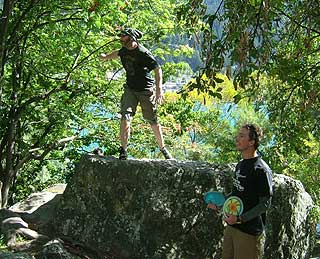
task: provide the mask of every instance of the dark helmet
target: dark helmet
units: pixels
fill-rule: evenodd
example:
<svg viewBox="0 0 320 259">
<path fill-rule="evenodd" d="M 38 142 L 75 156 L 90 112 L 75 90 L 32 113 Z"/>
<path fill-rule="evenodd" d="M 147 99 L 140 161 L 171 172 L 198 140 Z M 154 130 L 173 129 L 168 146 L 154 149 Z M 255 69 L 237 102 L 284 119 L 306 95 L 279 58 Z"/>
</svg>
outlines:
<svg viewBox="0 0 320 259">
<path fill-rule="evenodd" d="M 137 41 L 139 39 L 143 36 L 143 33 L 140 31 L 136 29 L 131 28 L 127 28 L 123 30 L 117 35 L 120 36 L 126 36 L 126 35 L 130 36 L 133 40 Z"/>
</svg>

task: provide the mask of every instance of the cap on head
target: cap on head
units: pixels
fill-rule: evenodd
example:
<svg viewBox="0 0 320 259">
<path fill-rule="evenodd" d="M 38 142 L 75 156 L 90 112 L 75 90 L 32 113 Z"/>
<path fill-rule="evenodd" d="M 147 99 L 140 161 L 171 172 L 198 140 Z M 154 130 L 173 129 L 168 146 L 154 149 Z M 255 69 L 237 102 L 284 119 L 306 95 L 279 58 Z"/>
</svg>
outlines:
<svg viewBox="0 0 320 259">
<path fill-rule="evenodd" d="M 125 35 L 129 36 L 136 41 L 142 37 L 143 33 L 140 31 L 136 29 L 131 28 L 127 28 L 123 30 L 117 35 L 120 36 L 127 36 Z"/>
</svg>

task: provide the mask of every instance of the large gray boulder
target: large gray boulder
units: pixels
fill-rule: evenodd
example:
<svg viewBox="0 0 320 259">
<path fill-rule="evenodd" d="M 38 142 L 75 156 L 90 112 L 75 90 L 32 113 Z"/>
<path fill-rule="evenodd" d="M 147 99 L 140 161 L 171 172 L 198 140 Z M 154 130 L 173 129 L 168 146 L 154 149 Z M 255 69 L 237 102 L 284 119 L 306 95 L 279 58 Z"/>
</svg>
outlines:
<svg viewBox="0 0 320 259">
<path fill-rule="evenodd" d="M 8 209 L 0 209 L 0 228 L 1 232 L 4 236 L 7 246 L 12 251 L 0 251 L 0 259 L 50 259 L 62 258 L 67 259 L 80 259 L 80 257 L 76 255 L 72 255 L 68 250 L 74 250 L 70 244 L 65 244 L 62 240 L 56 239 L 50 240 L 49 236 L 52 234 L 47 227 L 52 219 L 53 214 L 59 203 L 59 199 L 65 188 L 66 184 L 57 184 L 41 192 L 33 193 L 26 199 L 16 204 Z M 22 242 L 18 236 L 25 238 Z M 37 232 L 46 233 L 44 235 Z"/>
<path fill-rule="evenodd" d="M 78 165 L 73 178 L 67 187 L 57 208 L 53 223 L 56 235 L 66 240 L 79 242 L 111 258 L 197 258 L 201 259 L 208 258 L 216 259 L 221 258 L 221 247 L 224 227 L 220 216 L 207 209 L 203 199 L 203 194 L 210 190 L 217 190 L 229 193 L 231 186 L 231 176 L 235 165 L 221 166 L 194 162 L 150 160 L 131 160 L 123 161 L 95 156 L 85 155 Z M 311 249 L 314 230 L 309 215 L 314 204 L 300 182 L 283 175 L 274 175 L 274 195 L 271 209 L 268 214 L 268 220 L 265 259 L 307 259 Z"/>
</svg>

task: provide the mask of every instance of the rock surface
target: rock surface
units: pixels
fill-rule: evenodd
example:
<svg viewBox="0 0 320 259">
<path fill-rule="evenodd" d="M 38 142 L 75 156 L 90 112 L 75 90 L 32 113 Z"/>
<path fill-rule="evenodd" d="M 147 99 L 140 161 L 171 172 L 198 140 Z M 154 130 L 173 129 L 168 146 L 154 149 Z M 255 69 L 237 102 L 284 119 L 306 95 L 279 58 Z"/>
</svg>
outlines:
<svg viewBox="0 0 320 259">
<path fill-rule="evenodd" d="M 123 161 L 87 155 L 83 157 L 77 168 L 73 178 L 67 187 L 57 208 L 53 224 L 56 235 L 63 239 L 76 241 L 113 258 L 197 258 L 201 259 L 208 258 L 216 259 L 221 258 L 221 248 L 223 232 L 223 226 L 221 217 L 206 209 L 203 199 L 203 194 L 210 190 L 217 190 L 226 193 L 230 191 L 233 166 L 218 166 L 194 162 L 147 160 L 131 160 Z M 307 259 L 310 251 L 314 233 L 313 225 L 310 219 L 310 214 L 313 204 L 311 197 L 306 193 L 301 183 L 283 175 L 274 175 L 274 195 L 271 208 L 268 214 L 267 236 L 265 254 L 265 259 Z"/>
<path fill-rule="evenodd" d="M 48 247 L 56 246 L 56 243 L 52 242 L 49 236 L 53 234 L 47 229 L 48 224 L 52 219 L 55 210 L 58 205 L 59 198 L 65 190 L 66 184 L 59 184 L 47 189 L 42 192 L 34 193 L 25 200 L 16 204 L 8 209 L 1 209 L 0 212 L 1 232 L 5 235 L 5 238 L 8 248 L 17 252 L 1 251 L 0 254 L 0 259 L 12 259 L 17 258 L 21 259 L 38 258 L 40 259 L 47 258 L 75 258 L 73 257 L 59 257 L 62 253 L 56 254 L 56 257 L 43 257 L 43 252 L 41 252 L 41 256 L 37 257 L 37 253 L 43 249 L 45 254 L 49 250 Z M 21 242 L 17 241 L 18 236 L 23 237 L 26 241 Z M 20 251 L 27 251 L 31 254 L 19 252 Z M 45 233 L 44 235 L 37 232 Z"/>
<path fill-rule="evenodd" d="M 46 258 L 85 259 L 132 259 L 153 258 L 214 259 L 221 258 L 221 249 L 223 226 L 221 217 L 206 209 L 203 199 L 203 194 L 211 189 L 229 193 L 231 186 L 231 177 L 235 165 L 220 166 L 195 162 L 148 160 L 136 160 L 120 161 L 116 159 L 88 155 L 83 157 L 76 170 L 73 178 L 64 192 L 65 185 L 57 185 L 42 192 L 33 194 L 26 200 L 13 206 L 8 210 L 4 209 L 0 210 L 1 232 L 5 234 L 10 248 L 17 252 L 0 251 L 0 259 L 41 259 Z M 271 208 L 268 213 L 265 259 L 308 259 L 314 235 L 314 226 L 310 220 L 310 212 L 314 204 L 300 182 L 283 175 L 274 175 L 274 195 Z M 31 241 L 18 242 L 15 238 L 20 234 Z"/>
</svg>

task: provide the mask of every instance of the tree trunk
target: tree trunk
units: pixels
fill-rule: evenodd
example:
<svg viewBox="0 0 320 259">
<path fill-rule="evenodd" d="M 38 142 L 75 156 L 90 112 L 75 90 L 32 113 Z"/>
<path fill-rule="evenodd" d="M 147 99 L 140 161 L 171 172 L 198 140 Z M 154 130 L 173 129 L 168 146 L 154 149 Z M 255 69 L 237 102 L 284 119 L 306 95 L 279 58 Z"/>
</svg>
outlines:
<svg viewBox="0 0 320 259">
<path fill-rule="evenodd" d="M 2 195 L 2 207 L 3 207 L 7 206 L 8 194 L 10 187 L 11 182 L 14 176 L 14 165 L 15 143 L 15 134 L 16 130 L 17 122 L 15 118 L 15 108 L 12 108 L 10 114 L 7 139 L 6 144 L 5 168 L 3 178 L 3 183 L 1 191 Z"/>
<path fill-rule="evenodd" d="M 4 208 L 7 206 L 9 193 L 10 187 L 10 179 L 9 175 L 6 175 L 6 178 L 4 182 L 1 186 L 1 207 Z"/>
<path fill-rule="evenodd" d="M 17 152 L 16 141 L 16 137 L 18 124 L 21 114 L 18 108 L 18 89 L 20 89 L 21 68 L 20 63 L 19 55 L 18 57 L 14 59 L 14 63 L 12 65 L 12 73 L 11 77 L 12 81 L 11 80 L 12 85 L 11 98 L 12 101 L 8 119 L 8 126 L 6 142 L 5 157 L 5 168 L 3 178 L 3 185 L 1 190 L 2 196 L 2 207 L 6 207 L 8 200 L 8 195 L 11 184 L 14 177 L 16 173 L 14 169 L 15 165 L 15 156 Z"/>
<path fill-rule="evenodd" d="M 0 210 L 2 207 L 2 185 L 3 185 L 1 181 L 0 182 Z"/>
<path fill-rule="evenodd" d="M 2 83 L 4 72 L 4 66 L 6 59 L 6 39 L 8 28 L 9 23 L 9 19 L 12 9 L 13 4 L 13 0 L 4 0 L 0 23 L 0 103 L 1 105 L 2 95 Z"/>
</svg>

